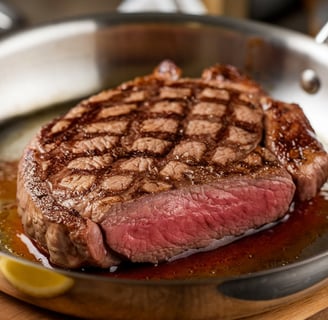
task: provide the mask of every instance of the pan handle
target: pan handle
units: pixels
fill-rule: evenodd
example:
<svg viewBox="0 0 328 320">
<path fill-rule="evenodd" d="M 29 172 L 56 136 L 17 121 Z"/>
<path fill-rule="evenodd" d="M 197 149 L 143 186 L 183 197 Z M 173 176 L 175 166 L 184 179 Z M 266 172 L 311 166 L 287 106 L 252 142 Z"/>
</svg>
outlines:
<svg viewBox="0 0 328 320">
<path fill-rule="evenodd" d="M 325 43 L 327 41 L 328 37 L 328 20 L 326 23 L 318 33 L 315 38 L 315 41 L 320 44 Z"/>
<path fill-rule="evenodd" d="M 0 4 L 0 36 L 4 34 L 15 30 L 20 28 L 25 24 L 25 20 L 22 15 L 17 9 L 5 2 L 1 1 Z"/>
</svg>

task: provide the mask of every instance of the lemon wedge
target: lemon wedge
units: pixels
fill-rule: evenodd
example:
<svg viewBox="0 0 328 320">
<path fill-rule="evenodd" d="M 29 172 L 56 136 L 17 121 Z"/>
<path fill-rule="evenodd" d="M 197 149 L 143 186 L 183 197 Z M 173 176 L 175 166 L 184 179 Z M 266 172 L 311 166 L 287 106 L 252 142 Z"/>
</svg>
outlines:
<svg viewBox="0 0 328 320">
<path fill-rule="evenodd" d="M 73 286 L 74 280 L 68 277 L 53 271 L 25 264 L 13 259 L 1 257 L 0 262 L 0 270 L 5 278 L 15 287 L 22 292 L 31 296 L 36 297 L 48 298 L 57 296 L 63 294 Z"/>
</svg>

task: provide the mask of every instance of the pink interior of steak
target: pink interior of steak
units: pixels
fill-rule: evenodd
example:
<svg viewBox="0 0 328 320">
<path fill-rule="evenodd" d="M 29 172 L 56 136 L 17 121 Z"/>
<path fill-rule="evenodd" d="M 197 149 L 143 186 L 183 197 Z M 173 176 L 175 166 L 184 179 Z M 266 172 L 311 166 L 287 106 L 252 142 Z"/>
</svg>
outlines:
<svg viewBox="0 0 328 320">
<path fill-rule="evenodd" d="M 138 262 L 146 261 L 154 263 L 168 259 L 182 252 L 192 248 L 205 247 L 212 243 L 214 239 L 218 239 L 231 235 L 239 236 L 251 228 L 256 228 L 279 218 L 287 212 L 290 201 L 293 196 L 295 188 L 293 183 L 288 175 L 285 176 L 281 169 L 276 169 L 267 177 L 262 176 L 254 179 L 244 178 L 223 179 L 219 182 L 157 194 L 153 197 L 145 198 L 137 202 L 130 202 L 114 207 L 101 223 L 102 228 L 105 232 L 107 244 L 114 250 L 134 261 Z"/>
</svg>

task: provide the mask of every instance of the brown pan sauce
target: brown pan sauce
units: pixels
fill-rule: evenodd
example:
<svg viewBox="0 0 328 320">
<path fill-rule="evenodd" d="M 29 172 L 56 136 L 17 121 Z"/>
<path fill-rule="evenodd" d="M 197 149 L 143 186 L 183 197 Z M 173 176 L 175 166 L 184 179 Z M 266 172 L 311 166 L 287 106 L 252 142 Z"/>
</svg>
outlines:
<svg viewBox="0 0 328 320">
<path fill-rule="evenodd" d="M 328 246 L 328 184 L 326 184 L 318 195 L 310 201 L 301 203 L 295 203 L 288 219 L 273 227 L 236 241 L 223 247 L 210 251 L 197 253 L 189 257 L 158 265 L 123 263 L 119 267 L 106 270 L 83 269 L 81 272 L 116 278 L 141 279 L 177 279 L 232 276 L 250 273 L 258 271 L 286 265 L 318 254 L 327 250 Z M 17 213 L 16 198 L 16 178 L 17 162 L 0 162 L 0 251 L 8 252 L 32 261 L 38 261 L 42 263 L 40 258 L 42 254 L 31 253 L 31 249 L 37 251 L 36 247 L 32 248 L 23 241 L 24 234 L 21 222 Z"/>
</svg>

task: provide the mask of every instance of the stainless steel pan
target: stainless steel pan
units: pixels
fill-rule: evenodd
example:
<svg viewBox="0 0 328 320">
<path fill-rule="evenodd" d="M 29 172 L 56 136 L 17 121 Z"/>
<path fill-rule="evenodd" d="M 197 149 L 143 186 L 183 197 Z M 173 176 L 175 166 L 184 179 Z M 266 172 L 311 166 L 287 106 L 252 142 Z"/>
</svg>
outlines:
<svg viewBox="0 0 328 320">
<path fill-rule="evenodd" d="M 12 119 L 56 104 L 81 98 L 101 89 L 149 72 L 163 59 L 172 59 L 190 76 L 198 75 L 203 68 L 217 62 L 233 64 L 247 72 L 261 83 L 267 91 L 276 98 L 301 104 L 321 139 L 328 142 L 328 128 L 326 124 L 328 113 L 328 47 L 318 43 L 306 36 L 260 24 L 219 17 L 148 13 L 150 14 L 109 14 L 75 19 L 35 28 L 9 36 L 0 42 L 0 94 L 1 100 L 0 115 L 2 140 L 0 144 L 1 159 L 12 159 L 20 156 L 21 149 L 35 126 L 30 117 Z M 230 278 L 221 277 L 208 279 L 143 281 L 123 279 L 112 279 L 75 272 L 56 270 L 74 280 L 74 285 L 67 293 L 54 298 L 33 298 L 18 291 L 0 274 L 0 289 L 8 294 L 42 307 L 72 315 L 94 319 L 234 319 L 276 308 L 286 303 L 306 296 L 327 283 L 328 271 L 328 244 L 323 244 L 311 256 L 290 265 Z M 300 84 L 302 72 L 309 68 L 317 77 L 316 84 L 321 83 L 317 93 L 311 94 L 303 90 Z M 19 258 L 13 258 L 23 264 L 32 264 Z M 2 251 L 1 256 L 11 257 Z"/>
</svg>

